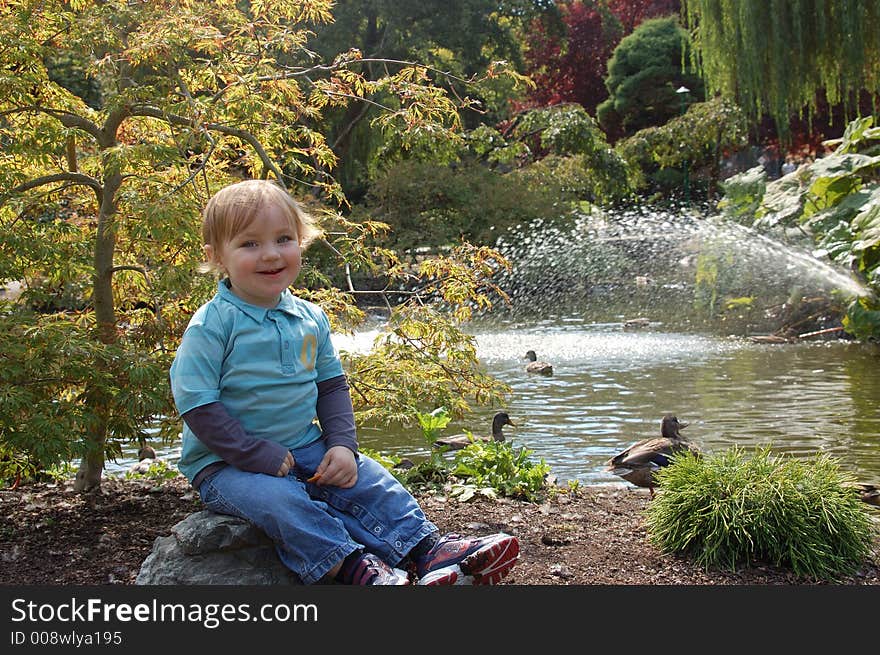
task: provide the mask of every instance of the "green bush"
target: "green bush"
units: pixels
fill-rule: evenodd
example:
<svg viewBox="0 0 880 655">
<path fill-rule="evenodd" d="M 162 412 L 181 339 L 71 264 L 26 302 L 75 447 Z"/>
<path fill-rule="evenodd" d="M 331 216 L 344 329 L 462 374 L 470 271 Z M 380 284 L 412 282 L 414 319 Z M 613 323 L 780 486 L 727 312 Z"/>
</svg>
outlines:
<svg viewBox="0 0 880 655">
<path fill-rule="evenodd" d="M 453 167 L 427 162 L 408 160 L 391 165 L 375 180 L 362 207 L 356 208 L 355 218 L 367 217 L 389 224 L 393 230 L 383 238 L 382 245 L 399 251 L 421 247 L 454 245 L 464 239 L 472 243 L 484 245 L 493 243 L 498 232 L 509 226 L 559 212 L 552 209 L 555 188 L 526 187 L 518 177 L 494 171 L 479 164 L 461 163 Z"/>
<path fill-rule="evenodd" d="M 796 575 L 820 579 L 833 579 L 855 570 L 869 556 L 874 530 L 868 508 L 846 484 L 855 480 L 842 471 L 834 458 L 821 454 L 805 460 L 769 455 L 769 449 L 757 449 L 749 459 L 740 448 L 735 448 L 717 455 L 698 458 L 688 453 L 676 458 L 672 464 L 658 473 L 657 480 L 662 491 L 647 509 L 647 523 L 650 540 L 665 552 L 688 556 L 705 567 L 728 567 L 733 570 L 759 562 L 790 568 Z"/>
<path fill-rule="evenodd" d="M 400 458 L 384 456 L 374 451 L 366 451 L 371 457 L 376 458 L 407 488 L 415 493 L 447 489 L 461 501 L 467 500 L 477 494 L 495 497 L 500 496 L 529 501 L 539 501 L 544 494 L 553 490 L 552 485 L 547 484 L 546 479 L 551 470 L 544 460 L 535 461 L 530 458 L 533 452 L 525 448 L 515 449 L 510 442 L 484 441 L 479 439 L 450 455 L 446 449 L 439 449 L 432 446 L 451 419 L 446 409 L 441 406 L 430 413 L 415 412 L 425 441 L 430 451 L 429 457 L 407 469 L 393 468 L 400 462 Z"/>
</svg>

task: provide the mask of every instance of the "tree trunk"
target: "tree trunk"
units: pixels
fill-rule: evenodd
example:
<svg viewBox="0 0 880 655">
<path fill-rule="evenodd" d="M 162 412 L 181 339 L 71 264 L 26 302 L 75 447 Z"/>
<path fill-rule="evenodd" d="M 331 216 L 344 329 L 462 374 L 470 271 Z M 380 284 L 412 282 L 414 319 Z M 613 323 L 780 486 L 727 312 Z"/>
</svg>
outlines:
<svg viewBox="0 0 880 655">
<path fill-rule="evenodd" d="M 79 492 L 86 492 L 100 487 L 103 467 L 103 443 L 100 444 L 101 451 L 96 452 L 85 455 L 81 461 L 80 466 L 76 474 L 74 484 L 74 491 Z"/>
<path fill-rule="evenodd" d="M 115 343 L 117 324 L 112 284 L 116 235 L 115 220 L 115 195 L 122 182 L 122 175 L 117 171 L 107 173 L 104 180 L 102 201 L 99 211 L 95 242 L 94 259 L 93 298 L 98 338 L 105 344 Z M 100 390 L 87 390 L 86 395 L 96 414 L 101 417 L 86 437 L 86 450 L 75 478 L 74 491 L 83 492 L 100 487 L 104 461 L 104 453 L 107 436 L 107 416 L 109 404 Z"/>
</svg>

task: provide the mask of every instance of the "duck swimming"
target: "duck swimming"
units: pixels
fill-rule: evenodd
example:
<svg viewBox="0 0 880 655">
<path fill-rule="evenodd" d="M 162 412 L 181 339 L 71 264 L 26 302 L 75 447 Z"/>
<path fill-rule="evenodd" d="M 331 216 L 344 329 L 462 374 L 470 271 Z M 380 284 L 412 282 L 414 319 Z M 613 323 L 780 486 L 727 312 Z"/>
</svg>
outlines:
<svg viewBox="0 0 880 655">
<path fill-rule="evenodd" d="M 541 361 L 537 360 L 537 356 L 534 350 L 528 350 L 525 355 L 525 359 L 529 360 L 530 363 L 526 365 L 526 371 L 529 373 L 533 373 L 550 376 L 553 372 L 553 368 L 551 364 L 545 361 Z"/>
<path fill-rule="evenodd" d="M 608 461 L 605 470 L 612 473 L 637 486 L 648 488 L 653 499 L 655 486 L 654 472 L 669 464 L 672 455 L 686 450 L 700 455 L 699 449 L 682 438 L 678 430 L 689 425 L 680 423 L 675 415 L 665 415 L 661 423 L 661 436 L 640 441 L 629 447 Z"/>
<path fill-rule="evenodd" d="M 446 447 L 450 450 L 456 450 L 461 449 L 473 442 L 478 441 L 492 441 L 505 442 L 505 437 L 502 430 L 505 425 L 516 427 L 506 412 L 497 412 L 493 418 L 492 425 L 492 436 L 475 436 L 467 434 L 461 434 L 437 439 L 434 443 L 434 447 Z"/>
</svg>

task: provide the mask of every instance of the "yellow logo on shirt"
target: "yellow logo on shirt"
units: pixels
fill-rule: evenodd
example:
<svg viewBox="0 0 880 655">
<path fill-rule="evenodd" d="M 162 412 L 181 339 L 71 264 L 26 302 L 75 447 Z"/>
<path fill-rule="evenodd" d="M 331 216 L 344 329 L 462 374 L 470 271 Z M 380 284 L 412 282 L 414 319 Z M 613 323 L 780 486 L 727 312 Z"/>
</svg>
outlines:
<svg viewBox="0 0 880 655">
<path fill-rule="evenodd" d="M 316 361 L 317 349 L 317 340 L 315 334 L 308 334 L 304 335 L 300 353 L 300 360 L 306 369 L 310 371 L 314 369 Z"/>
</svg>

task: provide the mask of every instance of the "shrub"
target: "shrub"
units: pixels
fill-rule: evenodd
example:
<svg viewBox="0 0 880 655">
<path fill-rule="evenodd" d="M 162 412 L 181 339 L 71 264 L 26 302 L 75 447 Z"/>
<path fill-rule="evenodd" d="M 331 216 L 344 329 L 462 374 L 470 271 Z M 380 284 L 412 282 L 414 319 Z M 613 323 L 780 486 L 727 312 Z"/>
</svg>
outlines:
<svg viewBox="0 0 880 655">
<path fill-rule="evenodd" d="M 698 458 L 688 453 L 676 458 L 671 465 L 657 473 L 657 481 L 662 491 L 647 509 L 647 525 L 651 541 L 665 552 L 689 556 L 705 567 L 728 567 L 733 570 L 759 561 L 789 568 L 797 575 L 821 579 L 833 579 L 855 570 L 869 554 L 874 530 L 868 508 L 846 484 L 853 481 L 832 457 L 822 454 L 804 460 L 770 455 L 768 449 L 757 449 L 749 459 L 740 448 L 735 448 L 717 455 Z"/>
<path fill-rule="evenodd" d="M 408 160 L 392 164 L 374 181 L 362 207 L 356 208 L 355 218 L 367 217 L 391 225 L 391 232 L 383 237 L 382 245 L 400 251 L 426 246 L 454 245 L 463 239 L 476 244 L 492 244 L 498 232 L 510 226 L 558 212 L 551 209 L 556 187 L 526 186 L 518 176 L 500 173 L 476 163 L 460 163 L 454 166 L 440 165 L 436 163 Z"/>
</svg>

